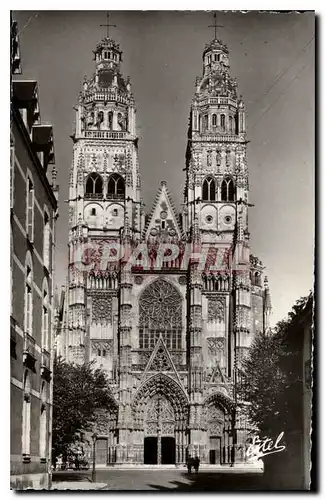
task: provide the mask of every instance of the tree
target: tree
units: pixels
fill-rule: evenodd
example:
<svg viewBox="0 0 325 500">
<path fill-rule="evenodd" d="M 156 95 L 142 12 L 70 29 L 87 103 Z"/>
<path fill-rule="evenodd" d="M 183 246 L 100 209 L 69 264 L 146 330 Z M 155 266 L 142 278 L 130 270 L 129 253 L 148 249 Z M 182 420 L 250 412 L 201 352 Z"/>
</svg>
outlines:
<svg viewBox="0 0 325 500">
<path fill-rule="evenodd" d="M 104 409 L 110 410 L 115 405 L 105 372 L 99 369 L 94 370 L 92 363 L 77 365 L 63 361 L 62 358 L 55 358 L 54 362 L 53 379 L 53 423 L 52 434 L 53 462 L 61 455 L 65 461 L 69 453 L 78 443 L 82 443 L 84 438 L 85 433 L 91 431 L 95 421 L 97 412 Z"/>
<path fill-rule="evenodd" d="M 250 403 L 248 410 L 249 417 L 251 421 L 262 433 L 270 435 L 270 430 L 282 427 L 282 415 L 284 408 L 279 411 L 279 399 L 285 383 L 285 377 L 278 365 L 281 347 L 278 336 L 259 332 L 256 336 L 250 349 L 249 354 L 242 362 L 242 382 L 239 388 L 239 398 Z"/>
<path fill-rule="evenodd" d="M 295 427 L 300 414 L 301 394 L 301 381 L 298 375 L 301 349 L 299 344 L 293 344 L 286 341 L 289 330 L 294 328 L 301 312 L 304 308 L 308 299 L 304 297 L 298 300 L 289 314 L 287 320 L 280 321 L 272 332 L 261 332 L 257 333 L 247 356 L 242 363 L 241 383 L 238 388 L 239 398 L 250 403 L 248 407 L 248 412 L 251 422 L 266 436 L 275 437 L 281 432 L 291 431 Z"/>
</svg>

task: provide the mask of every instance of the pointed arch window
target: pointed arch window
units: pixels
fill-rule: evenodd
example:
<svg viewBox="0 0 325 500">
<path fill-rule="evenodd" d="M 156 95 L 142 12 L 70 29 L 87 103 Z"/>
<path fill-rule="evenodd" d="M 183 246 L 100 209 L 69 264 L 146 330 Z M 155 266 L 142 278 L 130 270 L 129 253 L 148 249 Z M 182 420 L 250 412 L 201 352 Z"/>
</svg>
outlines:
<svg viewBox="0 0 325 500">
<path fill-rule="evenodd" d="M 212 126 L 215 127 L 217 126 L 217 116 L 218 115 L 214 114 L 212 116 Z"/>
<path fill-rule="evenodd" d="M 215 201 L 215 191 L 216 193 L 215 180 L 211 177 L 207 177 L 204 181 L 202 187 L 202 200 L 205 201 Z"/>
<path fill-rule="evenodd" d="M 230 177 L 226 177 L 222 182 L 221 189 L 221 200 L 224 201 L 235 201 L 235 187 L 234 182 Z"/>
<path fill-rule="evenodd" d="M 182 349 L 182 298 L 177 289 L 171 284 L 163 279 L 159 279 L 148 285 L 140 296 L 139 305 L 139 347 L 146 349 L 153 349 L 159 338 L 162 337 L 168 349 Z"/>
<path fill-rule="evenodd" d="M 111 198 L 115 198 L 122 199 L 125 197 L 125 184 L 124 180 L 122 176 L 118 174 L 112 174 L 109 179 L 108 183 L 107 192 L 107 196 Z"/>
<path fill-rule="evenodd" d="M 223 114 L 221 114 L 220 117 L 221 128 L 224 129 L 225 129 L 225 115 Z"/>
<path fill-rule="evenodd" d="M 95 173 L 91 173 L 88 177 L 86 183 L 86 188 L 85 197 L 88 198 L 95 198 L 102 197 L 103 195 L 103 180 L 101 176 L 99 174 Z"/>
</svg>

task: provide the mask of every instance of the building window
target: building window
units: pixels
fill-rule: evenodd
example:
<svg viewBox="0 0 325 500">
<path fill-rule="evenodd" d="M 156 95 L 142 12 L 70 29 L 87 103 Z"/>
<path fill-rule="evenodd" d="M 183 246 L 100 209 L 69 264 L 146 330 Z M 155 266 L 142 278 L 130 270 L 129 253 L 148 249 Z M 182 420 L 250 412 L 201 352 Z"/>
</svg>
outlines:
<svg viewBox="0 0 325 500">
<path fill-rule="evenodd" d="M 33 283 L 32 266 L 32 262 L 29 253 L 26 260 L 25 281 L 25 294 L 24 317 L 24 326 L 25 332 L 32 336 L 33 310 L 33 296 L 32 289 Z"/>
<path fill-rule="evenodd" d="M 204 115 L 203 120 L 203 127 L 204 131 L 208 130 L 208 115 Z"/>
<path fill-rule="evenodd" d="M 96 216 L 96 209 L 94 208 L 91 209 L 91 214 L 92 216 Z"/>
<path fill-rule="evenodd" d="M 50 223 L 49 216 L 47 212 L 44 212 L 44 218 L 43 239 L 43 263 L 45 267 L 49 270 L 50 266 Z"/>
<path fill-rule="evenodd" d="M 102 352 L 102 356 L 105 357 L 106 357 L 106 350 L 103 350 Z"/>
<path fill-rule="evenodd" d="M 30 178 L 28 178 L 27 181 L 27 202 L 26 223 L 26 232 L 28 236 L 30 241 L 33 242 L 34 230 L 34 186 Z"/>
<path fill-rule="evenodd" d="M 255 273 L 254 271 L 253 278 L 253 285 L 258 286 L 262 286 L 261 279 L 261 275 L 257 270 Z"/>
<path fill-rule="evenodd" d="M 225 129 L 225 115 L 223 114 L 221 114 L 221 128 L 224 129 Z"/>
<path fill-rule="evenodd" d="M 161 223 L 161 227 L 164 231 L 165 227 L 165 221 L 162 221 Z"/>
<path fill-rule="evenodd" d="M 113 215 L 114 217 L 118 216 L 118 209 L 113 209 Z"/>
<path fill-rule="evenodd" d="M 234 201 L 235 199 L 235 188 L 233 180 L 231 178 L 227 177 L 222 181 L 221 190 L 221 200 L 224 201 Z"/>
<path fill-rule="evenodd" d="M 112 130 L 113 128 L 113 113 L 114 112 L 110 111 L 108 113 L 108 126 L 109 130 Z"/>
<path fill-rule="evenodd" d="M 89 194 L 95 194 L 99 195 L 103 193 L 103 182 L 102 178 L 99 174 L 95 173 L 92 173 L 88 176 L 86 184 L 86 193 Z"/>
<path fill-rule="evenodd" d="M 30 376 L 28 370 L 25 370 L 24 376 L 23 401 L 22 427 L 22 454 L 29 456 L 30 454 L 30 445 L 31 423 L 31 389 Z"/>
<path fill-rule="evenodd" d="M 108 197 L 119 198 L 124 198 L 125 194 L 125 186 L 124 179 L 118 174 L 112 174 L 109 179 L 108 184 L 107 193 Z"/>
<path fill-rule="evenodd" d="M 233 117 L 231 116 L 229 116 L 229 128 L 230 132 L 233 132 Z"/>
<path fill-rule="evenodd" d="M 213 178 L 212 177 L 208 177 L 204 180 L 202 188 L 202 200 L 205 201 L 215 201 L 215 182 Z"/>
<path fill-rule="evenodd" d="M 164 279 L 159 279 L 148 285 L 140 296 L 139 305 L 139 347 L 146 349 L 153 349 L 157 341 L 162 337 L 168 349 L 182 349 L 182 298 L 175 287 Z"/>
<path fill-rule="evenodd" d="M 97 353 L 98 357 L 101 357 L 101 351 L 99 348 Z"/>
<path fill-rule="evenodd" d="M 48 350 L 48 327 L 49 323 L 48 318 L 48 310 L 46 306 L 43 306 L 42 324 L 43 324 L 42 330 L 43 336 L 43 343 L 42 341 L 43 347 L 44 349 Z"/>
<path fill-rule="evenodd" d="M 218 115 L 214 114 L 212 116 L 212 126 L 215 127 L 217 126 L 217 116 Z"/>
<path fill-rule="evenodd" d="M 42 382 L 41 394 L 40 417 L 40 423 L 39 446 L 39 451 L 40 459 L 46 459 L 47 437 L 47 418 L 46 395 L 46 387 L 45 382 Z"/>
<path fill-rule="evenodd" d="M 44 278 L 43 285 L 43 293 L 42 314 L 42 348 L 49 350 L 49 324 L 48 303 L 48 283 L 46 278 Z"/>
</svg>

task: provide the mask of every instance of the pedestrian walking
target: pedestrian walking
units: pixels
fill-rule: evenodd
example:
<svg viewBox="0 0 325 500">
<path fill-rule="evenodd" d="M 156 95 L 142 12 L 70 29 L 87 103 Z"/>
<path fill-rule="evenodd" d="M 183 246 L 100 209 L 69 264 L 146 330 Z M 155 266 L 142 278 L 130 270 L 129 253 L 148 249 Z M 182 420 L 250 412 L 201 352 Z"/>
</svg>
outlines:
<svg viewBox="0 0 325 500">
<path fill-rule="evenodd" d="M 194 465 L 195 473 L 198 474 L 200 462 L 200 460 L 198 456 L 196 456 L 194 460 Z"/>
<path fill-rule="evenodd" d="M 187 462 L 187 467 L 189 476 L 191 473 L 192 468 L 193 464 L 193 460 L 189 455 Z"/>
</svg>

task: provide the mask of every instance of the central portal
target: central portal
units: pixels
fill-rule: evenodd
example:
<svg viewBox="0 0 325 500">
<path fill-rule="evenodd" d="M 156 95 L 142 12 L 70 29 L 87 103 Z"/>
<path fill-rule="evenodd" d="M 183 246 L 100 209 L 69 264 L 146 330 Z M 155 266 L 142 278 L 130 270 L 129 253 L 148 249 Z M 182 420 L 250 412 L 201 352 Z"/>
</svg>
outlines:
<svg viewBox="0 0 325 500">
<path fill-rule="evenodd" d="M 158 454 L 157 453 L 158 441 L 157 437 L 146 437 L 144 440 L 144 464 L 157 464 L 157 458 Z"/>
<path fill-rule="evenodd" d="M 145 424 L 145 432 L 146 436 L 144 440 L 144 464 L 175 464 L 176 458 L 175 426 L 175 417 L 172 405 L 168 399 L 163 394 L 159 393 L 152 398 L 147 406 Z"/>
<path fill-rule="evenodd" d="M 175 464 L 175 438 L 171 437 L 162 437 L 161 440 L 161 463 L 164 464 Z"/>
<path fill-rule="evenodd" d="M 171 437 L 146 437 L 144 440 L 144 463 L 153 465 L 160 464 L 175 464 L 175 438 Z"/>
</svg>

